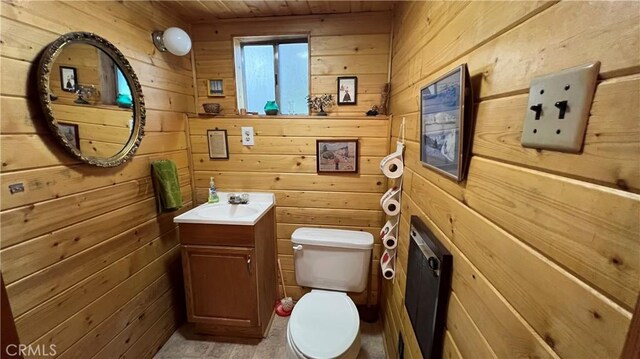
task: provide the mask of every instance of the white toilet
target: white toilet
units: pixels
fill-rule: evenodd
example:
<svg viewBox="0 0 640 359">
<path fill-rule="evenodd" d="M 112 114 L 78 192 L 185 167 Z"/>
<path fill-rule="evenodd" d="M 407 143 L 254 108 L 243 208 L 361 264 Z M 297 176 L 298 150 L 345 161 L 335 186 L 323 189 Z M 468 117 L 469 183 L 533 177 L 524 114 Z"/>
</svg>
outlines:
<svg viewBox="0 0 640 359">
<path fill-rule="evenodd" d="M 346 359 L 357 358 L 360 348 L 359 316 L 355 305 L 345 292 L 363 292 L 366 288 L 373 244 L 373 236 L 366 232 L 331 229 L 305 228 L 298 228 L 292 235 L 296 281 L 299 286 L 315 288 L 299 300 L 294 308 L 288 323 L 287 332 L 287 352 L 291 359 L 306 358 L 322 359 L 334 358 Z"/>
</svg>

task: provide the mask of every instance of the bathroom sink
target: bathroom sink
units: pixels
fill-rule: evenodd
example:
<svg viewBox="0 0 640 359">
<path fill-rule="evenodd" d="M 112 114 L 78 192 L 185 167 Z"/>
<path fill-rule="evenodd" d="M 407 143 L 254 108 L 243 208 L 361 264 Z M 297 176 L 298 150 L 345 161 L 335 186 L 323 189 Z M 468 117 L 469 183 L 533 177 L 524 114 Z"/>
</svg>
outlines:
<svg viewBox="0 0 640 359">
<path fill-rule="evenodd" d="M 253 225 L 275 205 L 275 196 L 271 193 L 249 193 L 250 199 L 248 204 L 227 204 L 227 193 L 223 192 L 218 192 L 220 202 L 215 204 L 203 204 L 181 215 L 174 218 L 175 223 L 217 224 L 238 225 Z"/>
</svg>

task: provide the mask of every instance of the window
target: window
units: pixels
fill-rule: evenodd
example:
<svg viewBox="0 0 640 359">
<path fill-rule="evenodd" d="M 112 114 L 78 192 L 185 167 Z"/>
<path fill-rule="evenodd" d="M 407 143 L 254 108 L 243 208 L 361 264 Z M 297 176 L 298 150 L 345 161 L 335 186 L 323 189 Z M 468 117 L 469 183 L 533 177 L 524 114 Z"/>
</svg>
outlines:
<svg viewBox="0 0 640 359">
<path fill-rule="evenodd" d="M 264 114 L 264 107 L 267 101 L 276 101 L 282 114 L 308 114 L 306 98 L 309 93 L 309 71 L 308 42 L 306 38 L 269 38 L 260 37 L 256 38 L 236 38 L 236 64 L 242 64 L 236 68 L 236 79 L 238 91 L 238 108 L 245 108 L 249 111 Z"/>
<path fill-rule="evenodd" d="M 131 101 L 132 97 L 131 90 L 124 75 L 120 69 L 116 66 L 115 65 L 116 73 L 116 78 L 117 90 L 116 97 L 123 96 L 127 96 L 130 101 Z"/>
</svg>

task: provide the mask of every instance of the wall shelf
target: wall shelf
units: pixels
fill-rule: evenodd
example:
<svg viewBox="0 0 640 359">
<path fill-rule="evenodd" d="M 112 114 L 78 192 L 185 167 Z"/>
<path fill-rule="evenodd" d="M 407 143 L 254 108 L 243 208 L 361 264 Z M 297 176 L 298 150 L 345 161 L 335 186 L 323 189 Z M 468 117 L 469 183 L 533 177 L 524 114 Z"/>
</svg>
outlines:
<svg viewBox="0 0 640 359">
<path fill-rule="evenodd" d="M 216 115 L 201 113 L 196 114 L 188 114 L 188 119 L 289 119 L 287 120 L 296 119 L 327 120 L 388 120 L 389 116 L 384 115 L 372 116 L 344 116 L 338 115 L 330 116 L 298 115 L 279 115 L 275 116 L 259 115 Z"/>
</svg>

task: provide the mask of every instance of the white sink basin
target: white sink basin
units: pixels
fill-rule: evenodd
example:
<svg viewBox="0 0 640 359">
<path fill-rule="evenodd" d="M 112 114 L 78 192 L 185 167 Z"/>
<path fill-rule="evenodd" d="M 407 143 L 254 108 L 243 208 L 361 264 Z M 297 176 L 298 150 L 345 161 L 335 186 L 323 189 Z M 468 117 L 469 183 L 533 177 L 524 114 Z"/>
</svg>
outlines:
<svg viewBox="0 0 640 359">
<path fill-rule="evenodd" d="M 238 225 L 255 225 L 260 219 L 271 208 L 275 205 L 275 196 L 271 193 L 249 193 L 250 199 L 248 204 L 240 204 L 236 205 L 227 203 L 227 192 L 217 192 L 220 198 L 220 202 L 215 204 L 203 204 L 181 215 L 174 218 L 175 223 L 217 224 Z"/>
</svg>

